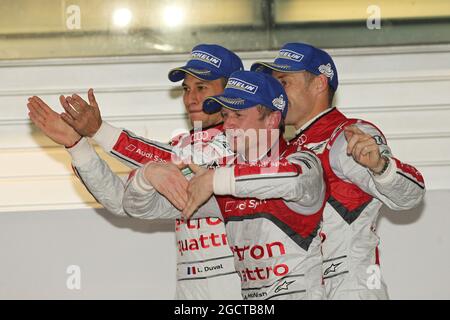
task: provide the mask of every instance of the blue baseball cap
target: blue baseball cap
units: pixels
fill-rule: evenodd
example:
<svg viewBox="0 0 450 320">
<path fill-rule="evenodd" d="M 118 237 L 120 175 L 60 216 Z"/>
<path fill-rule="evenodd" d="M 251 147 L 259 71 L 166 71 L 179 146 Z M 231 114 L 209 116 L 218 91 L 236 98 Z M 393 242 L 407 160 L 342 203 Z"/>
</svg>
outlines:
<svg viewBox="0 0 450 320">
<path fill-rule="evenodd" d="M 258 105 L 262 105 L 274 111 L 280 111 L 284 119 L 287 113 L 288 105 L 287 95 L 281 83 L 270 75 L 265 73 L 248 71 L 235 71 L 230 77 L 228 81 L 223 94 L 206 98 L 203 104 L 203 110 L 207 113 L 216 113 L 223 107 L 233 110 L 244 110 Z"/>
<path fill-rule="evenodd" d="M 177 82 L 184 79 L 186 73 L 187 73 L 199 79 L 209 81 L 218 79 L 222 77 L 228 79 L 233 72 L 244 69 L 241 59 L 233 52 L 221 46 L 212 44 L 201 44 L 194 47 L 191 52 L 191 57 L 185 66 L 170 70 L 168 76 L 170 81 Z"/>
<path fill-rule="evenodd" d="M 338 85 L 338 76 L 336 67 L 330 55 L 324 51 L 308 44 L 300 43 L 287 43 L 280 50 L 273 63 L 263 62 L 256 62 L 251 66 L 251 70 L 254 71 L 269 73 L 271 74 L 273 70 L 280 72 L 297 72 L 306 70 L 316 75 L 324 74 L 328 79 L 329 84 L 336 92 Z"/>
</svg>

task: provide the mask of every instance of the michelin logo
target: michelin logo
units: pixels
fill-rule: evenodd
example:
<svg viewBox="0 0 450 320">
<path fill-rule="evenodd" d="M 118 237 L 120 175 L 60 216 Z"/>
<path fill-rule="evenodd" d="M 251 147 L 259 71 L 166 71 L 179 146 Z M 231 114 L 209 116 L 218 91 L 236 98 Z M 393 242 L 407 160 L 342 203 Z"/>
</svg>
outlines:
<svg viewBox="0 0 450 320">
<path fill-rule="evenodd" d="M 227 83 L 226 88 L 231 88 L 244 91 L 250 93 L 250 94 L 254 94 L 257 92 L 258 88 L 258 86 L 252 84 L 241 80 L 236 78 L 230 78 Z"/>
<path fill-rule="evenodd" d="M 299 62 L 303 59 L 304 55 L 290 50 L 284 49 L 279 51 L 278 58 L 293 60 L 294 61 Z"/>
<path fill-rule="evenodd" d="M 326 64 L 328 65 L 320 65 L 318 69 L 320 73 L 324 74 L 324 75 L 332 80 L 334 75 L 334 72 L 332 68 L 330 63 Z"/>
<path fill-rule="evenodd" d="M 217 68 L 219 68 L 221 64 L 222 60 L 212 55 L 202 51 L 196 50 L 197 51 L 192 51 L 191 56 L 193 60 L 197 60 L 205 62 L 213 65 Z"/>
</svg>

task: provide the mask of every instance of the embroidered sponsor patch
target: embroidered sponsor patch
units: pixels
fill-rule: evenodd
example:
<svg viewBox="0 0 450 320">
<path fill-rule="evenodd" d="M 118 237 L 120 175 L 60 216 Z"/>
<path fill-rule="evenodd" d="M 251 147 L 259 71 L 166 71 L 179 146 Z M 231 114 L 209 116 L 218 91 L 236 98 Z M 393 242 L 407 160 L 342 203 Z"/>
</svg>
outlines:
<svg viewBox="0 0 450 320">
<path fill-rule="evenodd" d="M 232 98 L 222 97 L 218 97 L 218 101 L 219 100 L 225 103 L 235 105 L 243 105 L 245 102 L 245 100 L 241 98 Z"/>
<path fill-rule="evenodd" d="M 285 65 L 273 64 L 272 66 L 276 68 L 285 70 L 290 69 L 291 66 L 287 65 Z"/>
<path fill-rule="evenodd" d="M 273 64 L 268 64 L 268 66 L 273 68 L 278 69 L 286 70 L 290 69 L 291 66 L 287 65 L 274 64 L 272 63 Z M 257 72 L 262 72 L 268 67 L 265 65 L 260 65 L 254 70 Z"/>
<path fill-rule="evenodd" d="M 272 100 L 272 103 L 274 107 L 281 111 L 283 111 L 286 105 L 286 102 L 282 94 L 279 97 Z"/>
<path fill-rule="evenodd" d="M 332 80 L 334 75 L 334 72 L 332 68 L 330 63 L 326 64 L 328 65 L 320 65 L 318 69 L 320 73 L 324 74 L 324 75 Z"/>
<path fill-rule="evenodd" d="M 203 70 L 191 68 L 187 68 L 185 69 L 193 73 L 202 75 L 211 74 L 211 71 L 209 70 Z"/>
</svg>

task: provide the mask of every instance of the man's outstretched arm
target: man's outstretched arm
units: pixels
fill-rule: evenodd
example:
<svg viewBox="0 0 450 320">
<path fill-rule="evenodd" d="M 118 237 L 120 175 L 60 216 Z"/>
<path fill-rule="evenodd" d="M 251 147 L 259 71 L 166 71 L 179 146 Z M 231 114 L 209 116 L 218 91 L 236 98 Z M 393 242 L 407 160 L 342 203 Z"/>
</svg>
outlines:
<svg viewBox="0 0 450 320">
<path fill-rule="evenodd" d="M 69 125 L 63 121 L 59 114 L 53 110 L 38 97 L 31 97 L 27 106 L 30 112 L 29 115 L 34 124 L 45 134 L 55 142 L 66 147 L 66 150 L 72 155 L 72 166 L 74 171 L 80 180 L 96 200 L 104 206 L 107 210 L 116 215 L 125 216 L 121 202 L 123 195 L 125 182 L 112 171 L 108 165 L 97 154 L 86 138 L 81 138 L 79 134 Z"/>
<path fill-rule="evenodd" d="M 187 196 L 185 188 L 187 187 L 187 181 L 180 171 L 178 167 L 171 163 L 163 165 L 172 169 L 173 175 L 170 180 L 165 179 L 161 179 L 157 173 L 162 164 L 153 163 L 132 172 L 126 187 L 123 200 L 123 204 L 125 212 L 132 217 L 144 219 L 172 219 L 182 217 L 182 210 L 187 200 Z M 217 217 L 222 218 L 218 204 L 214 197 L 211 198 L 203 204 L 192 218 Z M 179 199 L 173 204 L 158 191 L 165 189 L 172 189 L 171 193 L 178 194 Z M 147 174 L 151 169 L 154 174 Z"/>
</svg>

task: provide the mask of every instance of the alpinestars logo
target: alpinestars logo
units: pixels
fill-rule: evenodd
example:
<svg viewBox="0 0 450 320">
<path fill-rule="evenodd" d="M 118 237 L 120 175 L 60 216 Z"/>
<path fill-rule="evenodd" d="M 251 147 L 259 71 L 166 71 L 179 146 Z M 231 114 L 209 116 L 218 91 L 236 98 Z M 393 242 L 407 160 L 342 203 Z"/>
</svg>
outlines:
<svg viewBox="0 0 450 320">
<path fill-rule="evenodd" d="M 286 100 L 285 102 L 284 98 L 282 94 L 277 98 L 273 99 L 272 103 L 274 107 L 281 111 L 283 111 L 286 105 Z"/>
<path fill-rule="evenodd" d="M 324 74 L 324 75 L 332 80 L 334 76 L 334 72 L 332 68 L 330 63 L 326 64 L 328 65 L 320 65 L 318 69 L 320 73 Z"/>
<path fill-rule="evenodd" d="M 336 272 L 337 267 L 342 264 L 342 262 L 337 264 L 332 263 L 324 272 L 324 276 L 328 275 L 329 273 Z"/>
<path fill-rule="evenodd" d="M 282 290 L 289 290 L 289 285 L 295 282 L 295 280 L 291 281 L 288 281 L 290 282 L 285 281 L 277 287 L 274 291 L 274 293 L 277 293 L 281 291 Z"/>
</svg>

